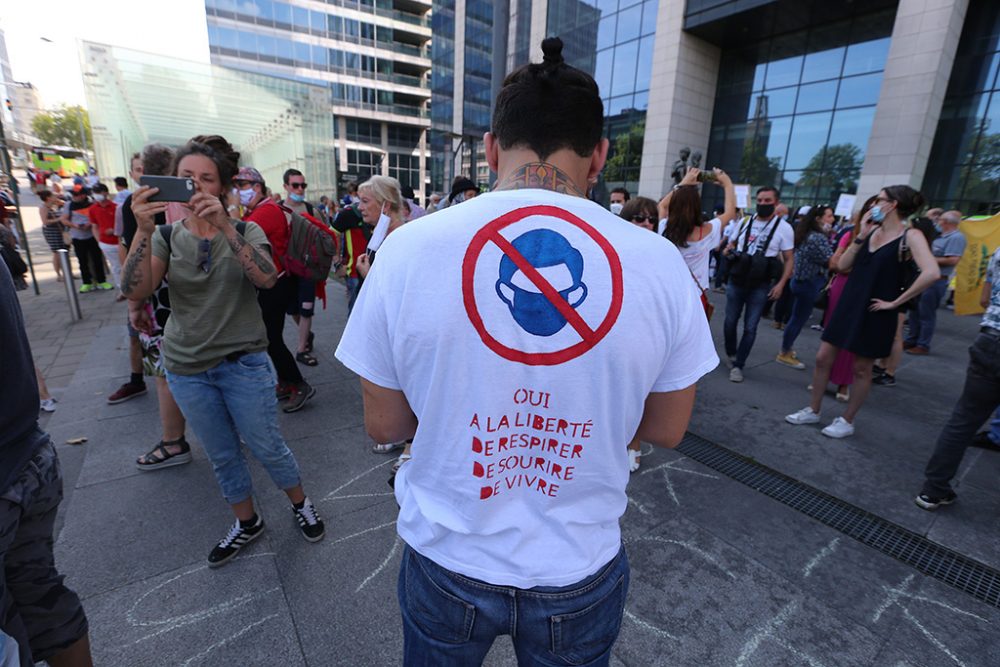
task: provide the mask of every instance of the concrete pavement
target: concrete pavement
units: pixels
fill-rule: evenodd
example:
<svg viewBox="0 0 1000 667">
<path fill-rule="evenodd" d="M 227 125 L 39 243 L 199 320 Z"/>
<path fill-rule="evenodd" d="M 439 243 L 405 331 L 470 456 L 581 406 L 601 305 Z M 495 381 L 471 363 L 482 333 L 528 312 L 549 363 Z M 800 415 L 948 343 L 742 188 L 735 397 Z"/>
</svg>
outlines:
<svg viewBox="0 0 1000 667">
<path fill-rule="evenodd" d="M 158 440 L 158 423 L 154 393 L 112 407 L 105 400 L 127 373 L 123 307 L 104 294 L 81 300 L 89 312 L 82 324 L 61 322 L 65 306 L 54 297 L 47 306 L 22 292 L 32 342 L 68 380 L 48 428 L 65 463 L 67 496 L 57 547 L 58 563 L 85 601 L 97 665 L 379 665 L 400 663 L 401 631 L 394 589 L 402 546 L 393 529 L 397 509 L 386 482 L 392 458 L 371 453 L 364 430 L 358 379 L 331 357 L 347 315 L 339 285 L 330 284 L 330 306 L 316 315 L 318 367 L 304 371 L 319 392 L 301 413 L 280 416 L 283 433 L 299 459 L 306 489 L 328 522 L 327 539 L 314 545 L 302 540 L 284 498 L 258 466 L 253 465 L 258 504 L 268 526 L 266 534 L 226 567 L 209 572 L 204 558 L 231 522 L 204 454 L 196 445 L 192 464 L 151 473 L 137 472 L 131 462 Z M 629 485 L 629 508 L 621 522 L 634 574 L 613 665 L 854 666 L 920 667 L 1000 665 L 999 610 L 868 547 L 674 451 L 645 448 L 648 453 Z M 905 359 L 896 388 L 875 387 L 857 422 L 858 435 L 840 442 L 820 436 L 818 428 L 788 426 L 781 417 L 807 404 L 809 374 L 774 364 L 780 334 L 763 321 L 743 385 L 731 384 L 723 366 L 702 381 L 690 431 L 995 568 L 1000 568 L 999 492 L 1000 454 L 970 448 L 957 483 L 959 503 L 931 514 L 913 505 L 923 466 L 964 380 L 965 348 L 974 336 L 977 322 L 942 312 L 933 356 Z M 499 639 L 486 663 L 514 664 L 510 641 Z M 819 337 L 808 329 L 800 336 L 799 355 L 810 363 Z M 831 399 L 823 412 L 825 423 L 843 408 Z M 712 325 L 721 342 L 721 298 L 713 294 L 719 313 Z M 64 444 L 78 435 L 89 438 L 80 448 Z"/>
</svg>

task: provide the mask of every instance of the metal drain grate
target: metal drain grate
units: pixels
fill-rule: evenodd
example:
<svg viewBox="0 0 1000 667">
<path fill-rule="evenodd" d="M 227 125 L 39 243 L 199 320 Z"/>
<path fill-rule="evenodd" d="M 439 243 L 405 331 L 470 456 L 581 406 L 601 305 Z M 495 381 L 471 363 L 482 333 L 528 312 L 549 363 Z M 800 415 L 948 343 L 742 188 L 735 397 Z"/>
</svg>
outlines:
<svg viewBox="0 0 1000 667">
<path fill-rule="evenodd" d="M 688 434 L 676 449 L 686 456 L 774 499 L 854 539 L 918 570 L 991 606 L 1000 608 L 1000 571 L 980 562 L 937 544 L 916 533 L 814 488 L 696 435 Z"/>
</svg>

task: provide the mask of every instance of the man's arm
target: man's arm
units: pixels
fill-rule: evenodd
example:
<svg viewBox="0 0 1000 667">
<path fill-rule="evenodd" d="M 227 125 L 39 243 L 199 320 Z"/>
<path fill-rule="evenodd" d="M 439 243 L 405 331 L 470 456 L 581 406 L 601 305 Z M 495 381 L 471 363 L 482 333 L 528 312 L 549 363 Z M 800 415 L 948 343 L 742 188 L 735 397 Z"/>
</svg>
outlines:
<svg viewBox="0 0 1000 667">
<path fill-rule="evenodd" d="M 979 301 L 980 305 L 985 309 L 989 306 L 992 289 L 992 284 L 989 282 L 984 282 Z"/>
<path fill-rule="evenodd" d="M 363 396 L 365 425 L 368 435 L 378 443 L 398 442 L 414 437 L 418 421 L 402 391 L 381 387 L 361 377 Z"/>
<path fill-rule="evenodd" d="M 781 252 L 784 262 L 783 272 L 780 279 L 770 291 L 769 296 L 770 300 L 775 300 L 779 299 L 793 272 L 794 266 L 794 254 L 793 250 L 785 250 Z"/>
<path fill-rule="evenodd" d="M 637 433 L 639 439 L 663 448 L 674 448 L 681 442 L 687 429 L 692 414 L 696 391 L 695 384 L 684 389 L 671 392 L 658 392 L 650 393 L 645 401 L 643 415 Z"/>
</svg>

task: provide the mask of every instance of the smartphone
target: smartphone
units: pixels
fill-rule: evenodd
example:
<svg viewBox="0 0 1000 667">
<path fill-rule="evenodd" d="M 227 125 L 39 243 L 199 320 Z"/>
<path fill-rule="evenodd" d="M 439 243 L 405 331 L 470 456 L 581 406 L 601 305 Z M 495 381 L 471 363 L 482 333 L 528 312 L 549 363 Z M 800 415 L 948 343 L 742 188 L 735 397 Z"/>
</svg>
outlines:
<svg viewBox="0 0 1000 667">
<path fill-rule="evenodd" d="M 698 181 L 703 183 L 708 182 L 717 182 L 717 178 L 714 172 L 708 171 L 700 171 L 697 178 Z"/>
<path fill-rule="evenodd" d="M 180 177 L 144 175 L 139 180 L 140 185 L 158 188 L 159 192 L 150 197 L 148 201 L 159 202 L 189 202 L 195 193 L 193 179 Z"/>
</svg>

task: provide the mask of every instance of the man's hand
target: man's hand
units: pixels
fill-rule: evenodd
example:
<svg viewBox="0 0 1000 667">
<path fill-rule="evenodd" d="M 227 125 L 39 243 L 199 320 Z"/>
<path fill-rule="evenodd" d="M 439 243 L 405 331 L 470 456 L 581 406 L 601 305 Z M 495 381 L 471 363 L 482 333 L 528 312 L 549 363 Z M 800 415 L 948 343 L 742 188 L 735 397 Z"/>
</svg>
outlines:
<svg viewBox="0 0 1000 667">
<path fill-rule="evenodd" d="M 362 279 L 366 278 L 370 270 L 371 266 L 370 260 L 367 253 L 360 255 L 355 265 L 358 273 Z"/>
<path fill-rule="evenodd" d="M 129 312 L 129 320 L 132 328 L 150 336 L 153 332 L 152 322 L 148 312 L 143 301 L 143 305 L 140 308 L 134 309 L 130 307 Z"/>
<path fill-rule="evenodd" d="M 770 300 L 775 301 L 779 300 L 781 298 L 785 285 L 783 282 L 778 282 L 773 286 L 769 292 L 768 297 Z"/>
</svg>

